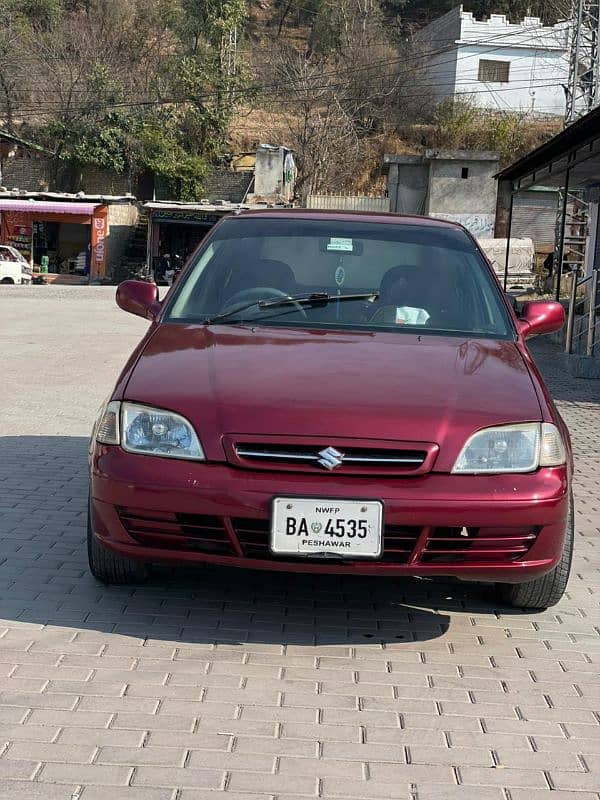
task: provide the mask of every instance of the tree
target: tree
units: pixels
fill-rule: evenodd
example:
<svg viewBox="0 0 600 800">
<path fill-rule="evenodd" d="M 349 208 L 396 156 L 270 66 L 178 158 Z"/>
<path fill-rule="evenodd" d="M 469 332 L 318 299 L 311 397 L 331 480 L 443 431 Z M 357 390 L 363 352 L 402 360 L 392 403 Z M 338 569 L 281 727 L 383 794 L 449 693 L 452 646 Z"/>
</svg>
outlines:
<svg viewBox="0 0 600 800">
<path fill-rule="evenodd" d="M 350 188 L 363 168 L 369 137 L 383 132 L 387 123 L 397 115 L 396 109 L 405 108 L 409 97 L 415 93 L 412 83 L 413 68 L 404 62 L 400 49 L 389 37 L 379 0 L 340 0 L 319 4 L 311 30 L 310 46 L 307 52 L 302 53 L 288 45 L 279 46 L 271 81 L 276 88 L 261 99 L 271 101 L 273 109 L 285 107 L 287 111 L 286 140 L 295 150 L 299 173 L 297 187 L 302 197 L 315 192 Z"/>
<path fill-rule="evenodd" d="M 65 163 L 78 170 L 89 164 L 127 174 L 151 170 L 169 185 L 174 195 L 191 199 L 201 195 L 201 183 L 211 161 L 218 157 L 226 143 L 227 130 L 238 102 L 246 96 L 247 77 L 233 31 L 241 33 L 245 15 L 245 0 L 40 0 L 0 0 L 0 43 L 0 115 L 12 129 L 19 125 L 53 149 L 58 163 Z"/>
<path fill-rule="evenodd" d="M 290 47 L 281 49 L 276 58 L 276 71 L 281 87 L 279 98 L 286 97 L 286 87 L 293 86 L 293 105 L 287 118 L 287 143 L 294 149 L 298 170 L 297 191 L 304 202 L 309 194 L 334 188 L 352 180 L 354 165 L 359 153 L 360 143 L 354 123 L 340 101 L 335 76 L 325 70 L 323 62 L 317 59 L 309 60 Z"/>
</svg>

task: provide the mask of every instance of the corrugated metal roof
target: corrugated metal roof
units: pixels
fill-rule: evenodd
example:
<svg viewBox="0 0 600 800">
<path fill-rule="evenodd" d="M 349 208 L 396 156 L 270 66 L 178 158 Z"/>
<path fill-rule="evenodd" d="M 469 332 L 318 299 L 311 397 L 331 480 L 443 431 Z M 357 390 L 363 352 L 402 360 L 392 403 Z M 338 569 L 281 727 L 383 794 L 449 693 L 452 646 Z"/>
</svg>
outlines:
<svg viewBox="0 0 600 800">
<path fill-rule="evenodd" d="M 92 216 L 96 208 L 102 204 L 96 203 L 59 202 L 32 200 L 16 200 L 0 199 L 0 211 L 6 211 L 32 213 L 42 213 L 84 215 Z"/>
<path fill-rule="evenodd" d="M 214 212 L 231 213 L 232 211 L 263 210 L 271 208 L 287 208 L 285 204 L 278 206 L 266 204 L 248 204 L 232 203 L 223 201 L 214 203 L 207 202 L 195 203 L 160 201 L 144 203 L 144 207 L 151 210 L 178 211 L 183 213 L 190 212 Z"/>
<path fill-rule="evenodd" d="M 11 191 L 0 191 L 0 200 L 8 199 L 13 200 L 55 200 L 63 202 L 96 202 L 101 203 L 124 202 L 135 202 L 136 198 L 132 194 L 124 195 L 112 195 L 77 193 L 32 191 L 32 192 L 15 190 Z"/>
</svg>

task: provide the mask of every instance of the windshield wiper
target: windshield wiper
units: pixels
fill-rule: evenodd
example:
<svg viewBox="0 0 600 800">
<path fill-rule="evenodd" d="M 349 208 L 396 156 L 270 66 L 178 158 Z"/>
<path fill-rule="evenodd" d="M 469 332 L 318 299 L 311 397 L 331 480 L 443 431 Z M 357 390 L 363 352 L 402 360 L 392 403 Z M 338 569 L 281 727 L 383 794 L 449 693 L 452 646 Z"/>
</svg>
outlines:
<svg viewBox="0 0 600 800">
<path fill-rule="evenodd" d="M 240 305 L 204 320 L 202 324 L 208 325 L 234 316 L 239 313 L 256 306 L 259 309 L 268 309 L 293 305 L 312 305 L 316 306 L 325 305 L 331 302 L 370 299 L 376 300 L 379 296 L 379 291 L 337 295 L 320 292 L 254 300 Z"/>
</svg>

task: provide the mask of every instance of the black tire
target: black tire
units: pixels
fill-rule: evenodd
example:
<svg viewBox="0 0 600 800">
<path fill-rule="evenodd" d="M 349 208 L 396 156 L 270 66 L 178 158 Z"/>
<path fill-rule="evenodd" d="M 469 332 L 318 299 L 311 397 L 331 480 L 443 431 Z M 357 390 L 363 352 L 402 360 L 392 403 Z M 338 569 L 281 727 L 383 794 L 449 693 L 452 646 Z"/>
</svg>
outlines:
<svg viewBox="0 0 600 800">
<path fill-rule="evenodd" d="M 4 277 L 0 282 L 3 284 L 13 284 L 15 283 L 13 279 L 9 277 Z"/>
<path fill-rule="evenodd" d="M 146 564 L 128 559 L 104 548 L 93 534 L 92 515 L 90 504 L 88 505 L 87 541 L 89 569 L 95 578 L 105 584 L 111 585 L 130 585 L 142 583 L 148 578 L 148 569 Z"/>
<path fill-rule="evenodd" d="M 567 526 L 561 559 L 553 570 L 539 578 L 519 584 L 498 584 L 501 600 L 514 607 L 526 609 L 545 609 L 558 603 L 565 591 L 570 574 L 574 545 L 574 515 L 573 500 L 571 496 L 569 507 Z"/>
</svg>

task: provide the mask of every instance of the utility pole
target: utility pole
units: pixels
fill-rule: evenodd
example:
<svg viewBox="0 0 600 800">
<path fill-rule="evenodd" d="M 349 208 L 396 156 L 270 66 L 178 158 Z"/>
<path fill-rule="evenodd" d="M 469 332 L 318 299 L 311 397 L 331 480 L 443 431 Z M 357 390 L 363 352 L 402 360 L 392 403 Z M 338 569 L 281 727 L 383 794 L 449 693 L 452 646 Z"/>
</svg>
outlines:
<svg viewBox="0 0 600 800">
<path fill-rule="evenodd" d="M 222 66 L 227 78 L 227 91 L 231 100 L 235 92 L 235 84 L 238 71 L 238 61 L 237 57 L 238 45 L 238 27 L 236 24 L 222 36 Z"/>
<path fill-rule="evenodd" d="M 598 50 L 600 34 L 600 0 L 572 0 L 570 43 L 569 52 L 569 76 L 567 90 L 565 125 L 570 124 L 600 104 L 600 63 Z"/>
<path fill-rule="evenodd" d="M 600 104 L 600 65 L 599 50 L 600 28 L 600 0 L 572 0 L 569 39 L 569 73 L 566 95 L 565 127 L 572 124 Z M 581 191 L 570 191 L 568 185 L 568 170 L 565 184 L 559 191 L 556 227 L 554 262 L 557 274 L 556 299 L 560 298 L 562 273 L 568 271 L 576 277 L 584 266 L 587 235 L 587 204 L 583 199 Z"/>
</svg>

